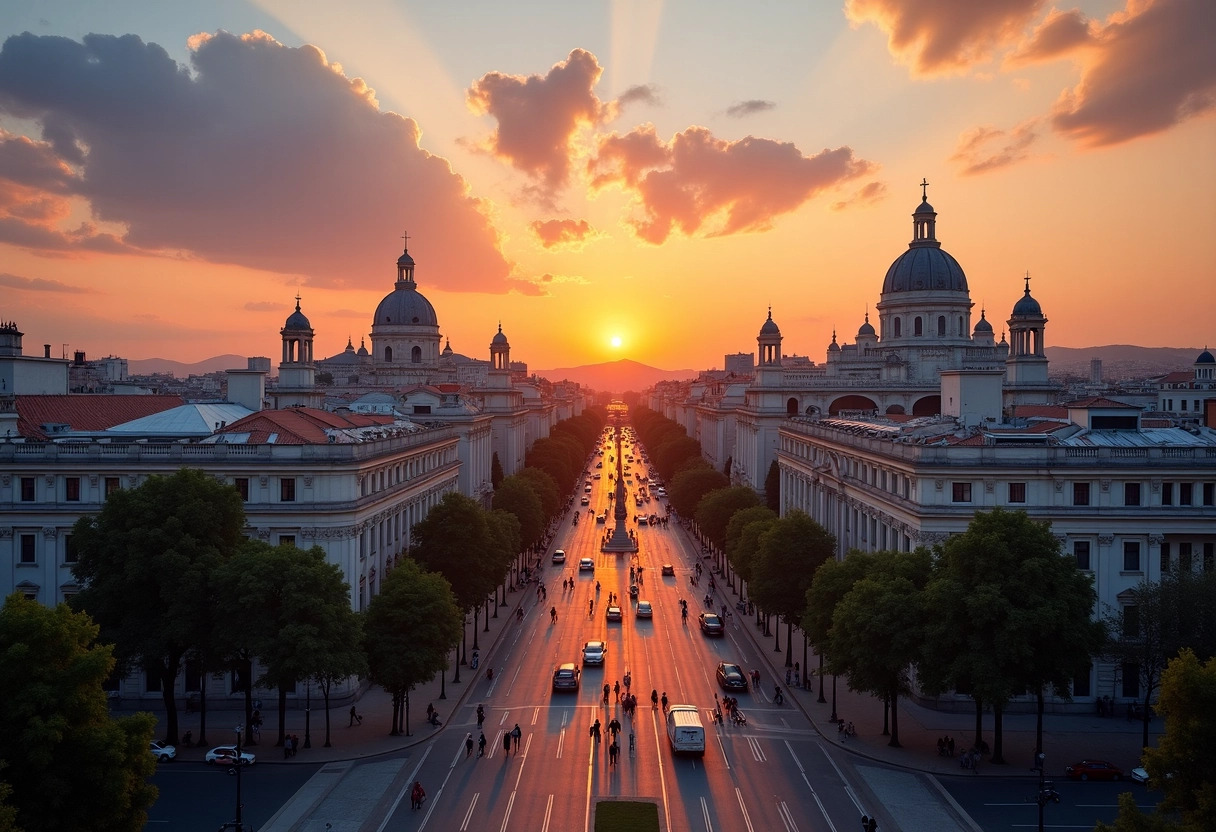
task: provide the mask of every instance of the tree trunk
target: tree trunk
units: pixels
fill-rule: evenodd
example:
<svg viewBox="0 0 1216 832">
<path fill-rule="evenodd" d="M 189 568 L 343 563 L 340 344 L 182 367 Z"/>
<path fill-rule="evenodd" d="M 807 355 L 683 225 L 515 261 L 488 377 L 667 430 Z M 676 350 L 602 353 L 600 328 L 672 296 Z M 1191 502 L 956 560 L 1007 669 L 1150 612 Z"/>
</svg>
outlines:
<svg viewBox="0 0 1216 832">
<path fill-rule="evenodd" d="M 899 748 L 902 747 L 899 741 L 898 722 L 898 713 L 897 706 L 898 694 L 894 692 L 887 698 L 891 717 L 891 738 L 888 744 L 889 747 Z"/>
<path fill-rule="evenodd" d="M 160 662 L 156 670 L 160 679 L 162 699 L 166 709 L 166 732 L 165 741 L 169 744 L 177 746 L 179 739 L 178 733 L 179 727 L 175 696 L 175 688 L 177 663 L 171 660 Z"/>
<path fill-rule="evenodd" d="M 1003 751 L 1003 706 L 998 706 L 994 705 L 994 740 L 992 754 L 990 762 L 994 764 L 1004 764 Z"/>
</svg>

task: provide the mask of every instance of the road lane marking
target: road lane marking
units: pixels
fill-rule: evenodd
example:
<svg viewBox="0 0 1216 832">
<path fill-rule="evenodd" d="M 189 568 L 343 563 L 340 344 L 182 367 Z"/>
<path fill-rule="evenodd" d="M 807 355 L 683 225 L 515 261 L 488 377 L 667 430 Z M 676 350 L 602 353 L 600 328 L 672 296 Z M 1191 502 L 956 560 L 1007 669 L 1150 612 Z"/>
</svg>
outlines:
<svg viewBox="0 0 1216 832">
<path fill-rule="evenodd" d="M 712 820 L 708 804 L 705 797 L 701 797 L 700 801 L 703 819 L 705 826 L 706 832 L 712 832 L 713 828 Z"/>
<path fill-rule="evenodd" d="M 740 788 L 736 786 L 735 790 L 740 809 L 743 817 L 746 828 L 749 832 L 754 832 L 754 828 L 747 810 L 742 793 Z"/>
<path fill-rule="evenodd" d="M 786 832 L 798 832 L 798 827 L 793 813 L 785 801 L 778 802 L 778 814 L 782 821 Z"/>
<path fill-rule="evenodd" d="M 419 759 L 410 775 L 406 778 L 405 782 L 384 817 L 376 832 L 383 832 L 391 818 L 399 806 L 407 791 L 411 789 L 414 781 L 434 746 L 432 744 L 428 744 L 426 749 Z"/>
<path fill-rule="evenodd" d="M 500 832 L 506 832 L 509 822 L 515 797 L 518 790 L 513 790 L 509 798 L 502 824 L 500 827 Z"/>
<path fill-rule="evenodd" d="M 467 830 L 474 810 L 479 798 L 480 793 L 476 791 L 473 795 L 468 808 L 464 816 L 463 821 L 459 829 L 463 832 Z"/>
</svg>

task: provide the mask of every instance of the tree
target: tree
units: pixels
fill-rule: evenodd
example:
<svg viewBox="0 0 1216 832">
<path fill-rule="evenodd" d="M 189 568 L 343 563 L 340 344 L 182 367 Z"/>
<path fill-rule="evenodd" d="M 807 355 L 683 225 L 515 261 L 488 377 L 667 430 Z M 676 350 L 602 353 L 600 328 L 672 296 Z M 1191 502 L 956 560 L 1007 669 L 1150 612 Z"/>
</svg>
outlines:
<svg viewBox="0 0 1216 832">
<path fill-rule="evenodd" d="M 245 655 L 256 656 L 263 669 L 257 684 L 278 689 L 278 734 L 276 745 L 282 745 L 285 735 L 287 693 L 296 683 L 317 676 L 329 679 L 346 670 L 350 676 L 364 672 L 359 619 L 351 609 L 350 590 L 339 567 L 327 562 L 321 547 L 302 550 L 290 544 L 273 547 L 262 541 L 247 541 L 239 553 L 215 572 L 222 609 L 241 610 L 240 615 L 225 617 L 216 624 L 223 643 L 239 647 Z M 252 717 L 251 684 L 246 691 L 246 722 Z"/>
<path fill-rule="evenodd" d="M 366 611 L 364 625 L 364 649 L 367 655 L 370 679 L 390 693 L 394 705 L 390 735 L 409 734 L 409 693 L 417 684 L 427 681 L 446 667 L 447 653 L 459 643 L 463 626 L 463 614 L 445 578 L 440 574 L 424 571 L 416 562 L 407 558 L 395 568 L 382 585 L 381 592 L 371 600 Z"/>
<path fill-rule="evenodd" d="M 700 530 L 713 544 L 718 550 L 724 550 L 730 521 L 736 512 L 758 506 L 760 502 L 754 490 L 744 485 L 719 489 L 707 493 L 698 503 L 695 512 L 695 519 Z"/>
<path fill-rule="evenodd" d="M 1104 618 L 1110 637 L 1107 650 L 1108 658 L 1137 668 L 1143 705 L 1142 744 L 1148 746 L 1149 707 L 1167 665 L 1184 649 L 1189 648 L 1205 659 L 1216 654 L 1216 572 L 1196 573 L 1190 569 L 1176 566 L 1156 581 L 1142 581 L 1132 591 L 1132 601 Z"/>
<path fill-rule="evenodd" d="M 186 654 L 205 641 L 213 619 L 209 586 L 213 570 L 235 553 L 244 532 L 245 518 L 241 497 L 235 488 L 197 470 L 183 469 L 171 476 L 151 476 L 139 488 L 112 492 L 99 515 L 79 518 L 72 533 L 78 559 L 72 571 L 83 590 L 71 600 L 74 608 L 86 611 L 99 624 L 103 640 L 113 642 L 120 670 L 142 667 L 158 680 L 166 712 L 166 740 L 172 744 L 179 740 L 175 683 Z"/>
<path fill-rule="evenodd" d="M 766 506 L 775 512 L 780 512 L 780 473 L 777 461 L 773 460 L 766 475 L 764 487 L 765 499 Z"/>
<path fill-rule="evenodd" d="M 730 484 L 721 473 L 707 465 L 678 473 L 670 483 L 668 490 L 670 505 L 682 516 L 692 518 L 695 514 L 697 506 L 705 495 L 716 489 L 724 488 Z"/>
<path fill-rule="evenodd" d="M 26 832 L 55 832 L 62 830 L 137 832 L 147 823 L 147 809 L 156 801 L 158 790 L 147 781 L 155 769 L 155 759 L 147 750 L 154 731 L 154 718 L 146 712 L 114 720 L 109 714 L 103 683 L 115 667 L 111 646 L 96 644 L 99 628 L 86 616 L 62 604 L 50 609 L 17 593 L 8 597 L 0 611 L 0 759 L 8 763 L 0 772 L 0 780 L 12 787 L 9 803 L 15 810 L 16 824 Z"/>
<path fill-rule="evenodd" d="M 811 587 L 814 575 L 821 564 L 832 558 L 836 545 L 835 538 L 803 512 L 796 510 L 786 516 L 770 523 L 759 539 L 759 544 L 749 591 L 754 599 L 764 610 L 784 617 L 787 627 L 787 643 L 786 666 L 792 666 L 790 638 L 794 621 L 801 619 L 805 610 L 807 590 Z"/>
<path fill-rule="evenodd" d="M 533 488 L 531 481 L 517 476 L 512 476 L 503 480 L 494 493 L 492 504 L 494 509 L 506 511 L 514 515 L 519 521 L 522 548 L 529 548 L 542 541 L 548 523 L 540 499 Z"/>
<path fill-rule="evenodd" d="M 869 692 L 881 697 L 889 704 L 891 715 L 891 747 L 900 747 L 897 698 L 911 693 L 910 669 L 919 664 L 927 610 L 924 591 L 932 571 L 932 557 L 928 549 L 920 548 L 912 552 L 883 552 L 866 561 L 867 572 L 854 583 L 834 607 L 827 643 L 828 669 L 834 674 L 847 676 L 850 689 Z"/>
</svg>

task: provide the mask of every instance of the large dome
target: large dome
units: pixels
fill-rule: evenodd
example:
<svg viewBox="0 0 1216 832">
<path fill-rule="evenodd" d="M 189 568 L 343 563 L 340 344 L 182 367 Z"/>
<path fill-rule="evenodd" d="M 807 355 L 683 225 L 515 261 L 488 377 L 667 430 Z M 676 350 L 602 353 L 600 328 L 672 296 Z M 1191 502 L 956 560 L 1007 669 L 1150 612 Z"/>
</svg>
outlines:
<svg viewBox="0 0 1216 832">
<path fill-rule="evenodd" d="M 397 283 L 393 291 L 382 300 L 376 310 L 373 324 L 377 326 L 421 326 L 438 327 L 437 316 L 432 305 L 418 290 L 415 283 L 402 281 Z"/>
<path fill-rule="evenodd" d="M 968 293 L 968 285 L 964 271 L 954 257 L 939 247 L 913 243 L 908 250 L 899 256 L 890 266 L 885 277 L 882 290 L 883 294 L 924 290 Z"/>
</svg>

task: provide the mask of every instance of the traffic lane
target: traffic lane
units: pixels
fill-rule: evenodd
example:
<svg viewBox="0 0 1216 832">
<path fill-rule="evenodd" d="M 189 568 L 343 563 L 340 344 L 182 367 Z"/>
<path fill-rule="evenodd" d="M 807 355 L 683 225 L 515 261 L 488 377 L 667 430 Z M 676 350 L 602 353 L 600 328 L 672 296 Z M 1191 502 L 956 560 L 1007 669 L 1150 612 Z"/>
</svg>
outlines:
<svg viewBox="0 0 1216 832">
<path fill-rule="evenodd" d="M 160 791 L 157 801 L 148 811 L 147 829 L 171 832 L 212 832 L 221 824 L 235 818 L 236 800 L 236 777 L 228 774 L 229 768 L 192 762 L 174 761 L 159 765 L 150 780 Z M 242 770 L 243 821 L 257 828 L 265 824 L 322 765 L 301 763 L 289 765 L 255 765 Z"/>
</svg>

